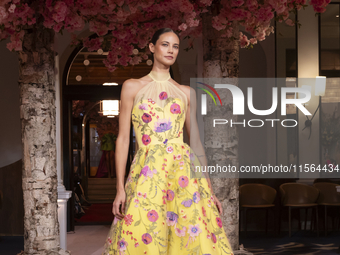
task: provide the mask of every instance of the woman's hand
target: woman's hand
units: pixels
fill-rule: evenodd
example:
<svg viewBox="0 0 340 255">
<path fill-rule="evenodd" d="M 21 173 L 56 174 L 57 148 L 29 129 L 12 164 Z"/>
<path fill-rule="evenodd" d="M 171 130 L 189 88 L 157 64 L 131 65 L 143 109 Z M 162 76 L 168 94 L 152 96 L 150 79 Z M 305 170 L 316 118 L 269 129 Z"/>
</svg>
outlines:
<svg viewBox="0 0 340 255">
<path fill-rule="evenodd" d="M 125 217 L 124 212 L 125 214 L 125 207 L 126 195 L 125 190 L 121 190 L 117 192 L 115 199 L 113 203 L 112 213 L 114 214 L 116 218 L 120 220 L 124 218 Z M 121 204 L 121 212 L 120 212 L 119 208 Z"/>
<path fill-rule="evenodd" d="M 215 205 L 216 205 L 218 209 L 220 214 L 222 214 L 223 211 L 221 202 L 219 201 L 215 195 L 216 194 L 211 195 L 213 196 Z"/>
</svg>

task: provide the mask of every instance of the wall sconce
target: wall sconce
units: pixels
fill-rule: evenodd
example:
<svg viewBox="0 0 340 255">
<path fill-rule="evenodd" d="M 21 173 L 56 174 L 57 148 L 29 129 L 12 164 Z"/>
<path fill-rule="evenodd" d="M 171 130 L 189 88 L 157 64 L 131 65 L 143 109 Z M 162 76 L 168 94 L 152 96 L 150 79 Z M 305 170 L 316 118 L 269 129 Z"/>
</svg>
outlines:
<svg viewBox="0 0 340 255">
<path fill-rule="evenodd" d="M 302 130 L 306 129 L 304 128 L 308 128 L 310 129 L 310 133 L 308 139 L 309 140 L 311 135 L 312 129 L 312 121 L 316 113 L 320 107 L 321 103 L 321 101 L 320 96 L 324 96 L 325 95 L 326 85 L 326 76 L 316 76 L 315 89 L 315 96 L 319 96 L 319 103 L 317 108 L 312 116 L 312 117 L 310 120 L 307 115 L 306 117 L 307 119 L 305 122 L 305 126 Z M 311 89 L 311 86 L 304 85 L 301 87 L 304 87 L 306 89 Z"/>
<path fill-rule="evenodd" d="M 100 113 L 101 113 L 105 116 L 109 117 L 109 116 L 113 117 L 119 115 L 120 100 L 102 100 L 100 103 Z"/>
<path fill-rule="evenodd" d="M 325 95 L 326 85 L 326 76 L 316 76 L 315 89 L 315 96 L 323 96 Z"/>
</svg>

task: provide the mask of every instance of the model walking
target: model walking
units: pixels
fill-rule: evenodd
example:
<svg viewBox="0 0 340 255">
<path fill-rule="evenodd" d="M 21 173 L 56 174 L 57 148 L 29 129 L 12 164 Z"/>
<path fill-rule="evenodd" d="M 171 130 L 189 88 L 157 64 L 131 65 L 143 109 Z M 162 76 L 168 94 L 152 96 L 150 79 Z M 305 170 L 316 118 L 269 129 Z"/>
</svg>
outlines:
<svg viewBox="0 0 340 255">
<path fill-rule="evenodd" d="M 174 63 L 179 52 L 179 36 L 170 29 L 164 27 L 155 33 L 149 46 L 154 58 L 154 63 L 151 73 L 139 79 L 130 79 L 124 82 L 121 93 L 121 109 L 119 119 L 119 132 L 116 144 L 116 162 L 117 192 L 112 211 L 115 217 L 104 245 L 103 255 L 116 254 L 123 255 L 158 254 L 177 255 L 200 254 L 233 254 L 229 241 L 223 228 L 220 216 L 222 209 L 221 204 L 213 193 L 210 184 L 210 179 L 194 172 L 195 168 L 200 162 L 187 143 L 183 143 L 183 124 L 190 136 L 190 119 L 195 122 L 191 128 L 197 130 L 196 118 L 190 118 L 190 87 L 177 84 L 170 76 L 170 66 Z M 130 125 L 132 119 L 139 149 L 134 156 L 126 184 L 124 185 L 125 168 L 128 152 Z M 192 109 L 191 116 L 196 116 L 196 109 Z"/>
</svg>

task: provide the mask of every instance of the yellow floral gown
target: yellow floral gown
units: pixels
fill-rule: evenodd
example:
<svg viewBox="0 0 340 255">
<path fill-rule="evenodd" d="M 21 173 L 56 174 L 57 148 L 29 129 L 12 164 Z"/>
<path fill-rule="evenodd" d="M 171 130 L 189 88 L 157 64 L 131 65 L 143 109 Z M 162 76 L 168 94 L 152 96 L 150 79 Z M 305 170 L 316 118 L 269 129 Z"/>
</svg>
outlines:
<svg viewBox="0 0 340 255">
<path fill-rule="evenodd" d="M 170 73 L 163 73 L 152 71 L 148 74 L 153 80 L 137 92 L 132 109 L 132 120 L 138 145 L 138 149 L 134 156 L 125 187 L 126 197 L 125 216 L 123 220 L 114 219 L 104 245 L 103 255 L 117 254 L 122 255 L 158 254 L 175 255 L 184 255 L 233 254 L 229 241 L 223 228 L 221 219 L 206 179 L 197 173 L 192 177 L 195 166 L 200 166 L 198 159 L 187 143 L 183 143 L 183 129 L 188 102 L 185 93 L 170 81 Z"/>
</svg>

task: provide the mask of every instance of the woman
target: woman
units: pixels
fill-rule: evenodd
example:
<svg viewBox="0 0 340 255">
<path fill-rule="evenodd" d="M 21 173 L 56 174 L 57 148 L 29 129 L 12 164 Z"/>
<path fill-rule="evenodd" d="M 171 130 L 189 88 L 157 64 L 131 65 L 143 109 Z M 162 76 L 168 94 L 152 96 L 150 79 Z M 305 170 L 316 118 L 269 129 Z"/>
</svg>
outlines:
<svg viewBox="0 0 340 255">
<path fill-rule="evenodd" d="M 129 79 L 123 83 L 121 94 L 121 109 L 119 119 L 119 133 L 116 142 L 116 158 L 117 193 L 113 205 L 112 211 L 115 217 L 105 243 L 103 255 L 112 254 L 174 254 L 178 255 L 197 254 L 233 254 L 232 250 L 222 225 L 220 214 L 222 210 L 221 204 L 213 193 L 209 178 L 205 178 L 194 171 L 195 166 L 206 165 L 206 160 L 203 148 L 199 138 L 196 116 L 195 91 L 188 86 L 180 85 L 171 78 L 169 71 L 171 66 L 175 61 L 179 52 L 179 37 L 174 31 L 168 28 L 164 28 L 155 32 L 149 47 L 153 54 L 154 62 L 153 68 L 149 74 L 139 79 Z M 129 145 L 130 123 L 131 118 L 133 123 L 139 148 L 134 157 L 126 184 L 124 185 L 125 169 Z M 183 142 L 183 128 L 184 124 L 188 134 L 194 142 L 195 153 L 191 152 L 189 145 Z M 190 120 L 194 121 L 190 129 Z"/>
</svg>

